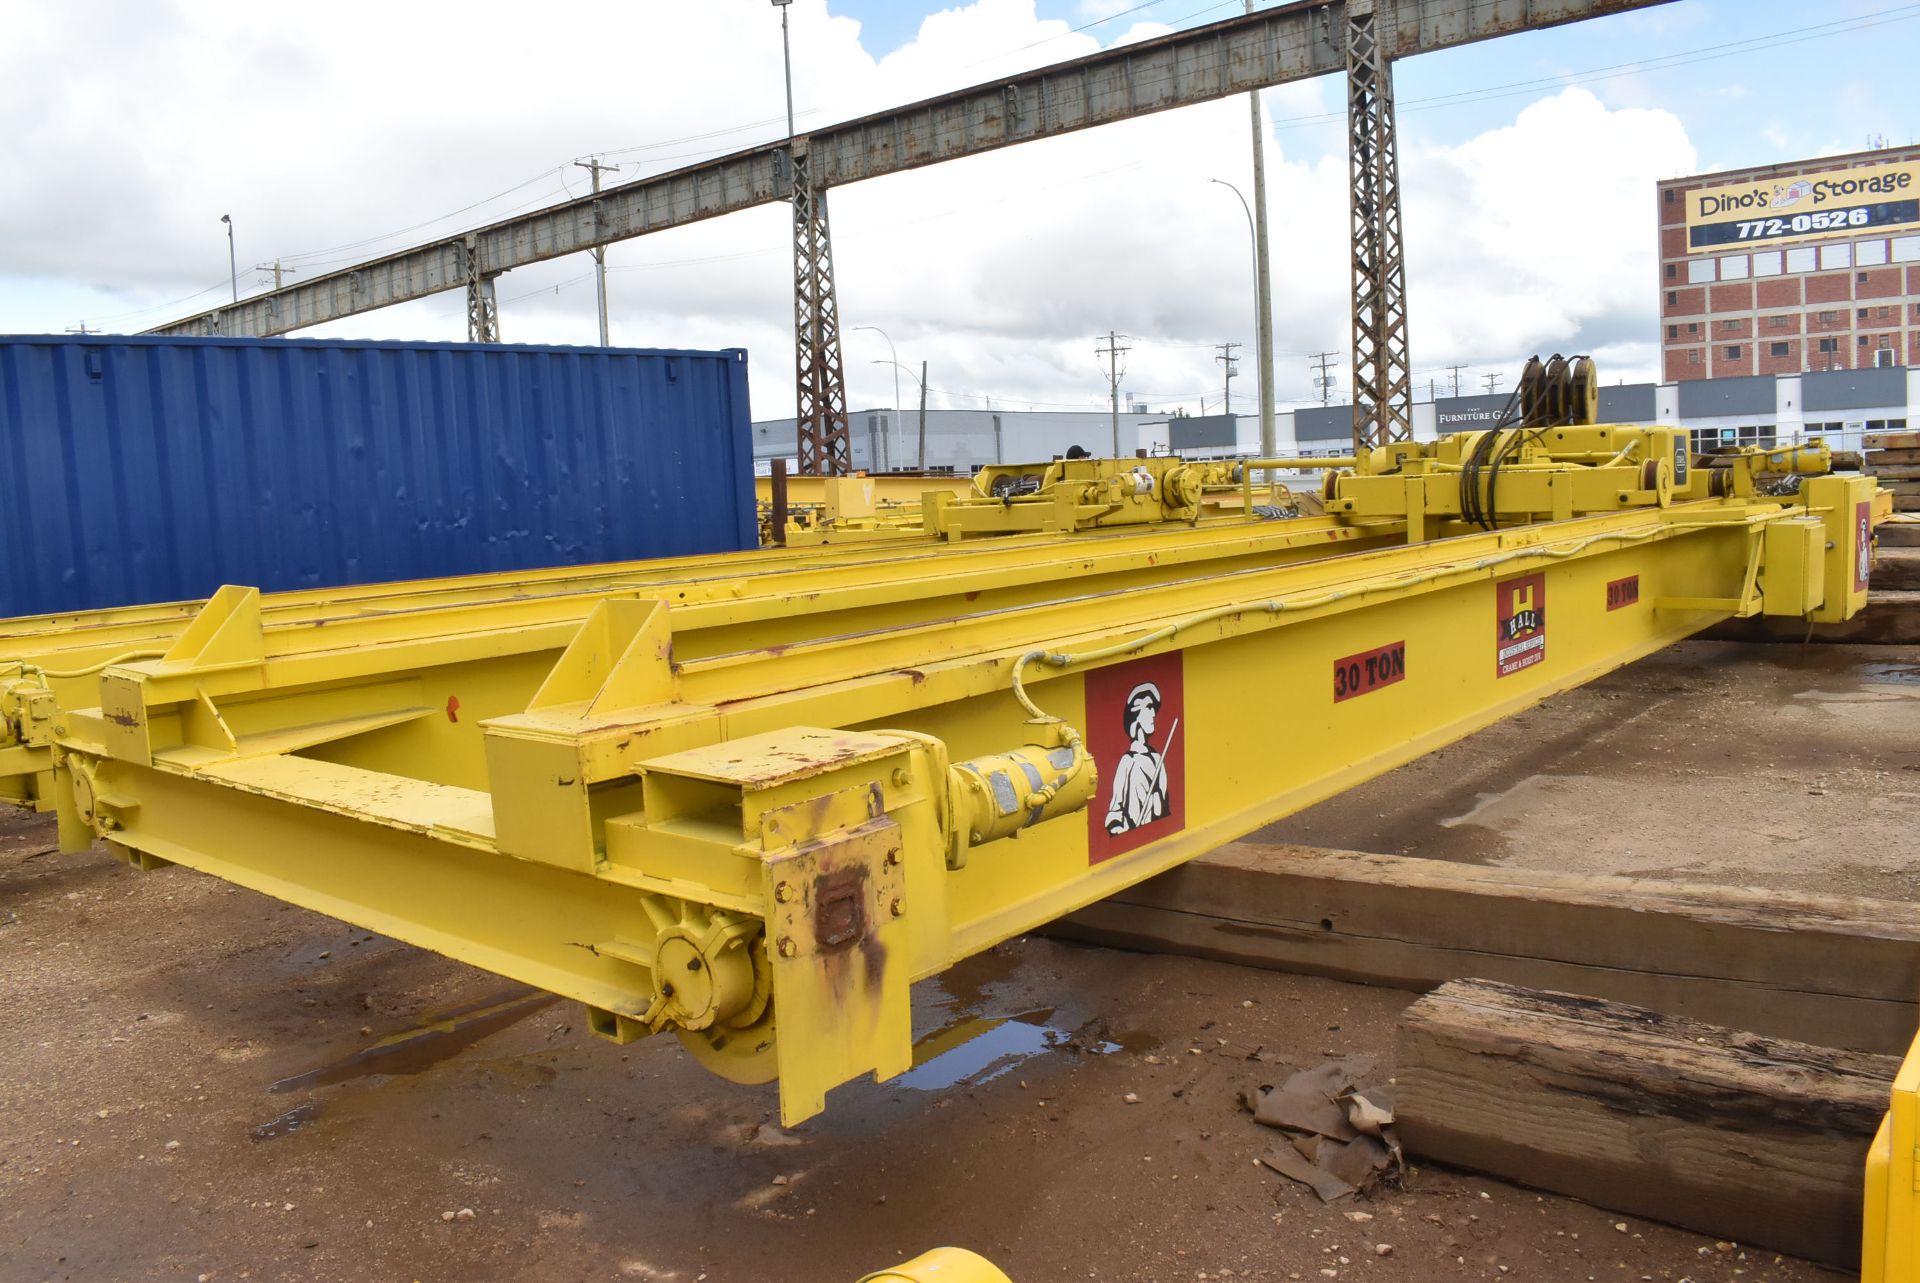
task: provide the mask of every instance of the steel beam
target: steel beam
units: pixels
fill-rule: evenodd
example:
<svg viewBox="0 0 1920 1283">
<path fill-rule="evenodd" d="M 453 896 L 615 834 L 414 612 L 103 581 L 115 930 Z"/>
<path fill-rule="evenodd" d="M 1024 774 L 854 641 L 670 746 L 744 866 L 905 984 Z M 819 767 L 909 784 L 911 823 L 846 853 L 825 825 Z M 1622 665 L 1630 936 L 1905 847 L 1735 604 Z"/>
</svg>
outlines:
<svg viewBox="0 0 1920 1283">
<path fill-rule="evenodd" d="M 1346 69 L 1346 0 L 1308 0 L 1093 54 L 829 127 L 804 138 L 818 190 Z M 790 197 L 792 162 L 784 140 L 621 185 L 499 222 L 470 233 L 488 273 L 496 273 Z M 284 333 L 468 285 L 465 236 L 434 241 L 157 327 L 151 334 L 263 336 Z M 1376 0 L 1373 27 L 1383 58 L 1392 59 L 1657 4 L 1668 0 Z"/>
<path fill-rule="evenodd" d="M 495 281 L 497 273 L 489 273 L 483 268 L 478 252 L 475 237 L 469 236 L 462 247 L 466 277 L 469 342 L 498 343 L 500 339 Z"/>
<path fill-rule="evenodd" d="M 1352 352 L 1354 396 L 1352 433 L 1356 457 L 1364 460 L 1370 448 L 1413 439 L 1402 223 L 1391 63 L 1382 47 L 1376 0 L 1349 0 L 1346 45 L 1350 175 Z"/>
</svg>

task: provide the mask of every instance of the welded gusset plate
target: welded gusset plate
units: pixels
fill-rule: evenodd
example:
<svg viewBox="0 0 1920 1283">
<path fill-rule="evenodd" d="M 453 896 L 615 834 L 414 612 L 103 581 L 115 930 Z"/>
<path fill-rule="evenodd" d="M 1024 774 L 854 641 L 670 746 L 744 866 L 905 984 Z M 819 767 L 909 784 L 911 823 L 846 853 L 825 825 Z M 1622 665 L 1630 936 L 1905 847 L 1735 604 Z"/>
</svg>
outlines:
<svg viewBox="0 0 1920 1283">
<path fill-rule="evenodd" d="M 908 943 L 901 832 L 891 819 L 881 817 L 768 856 L 764 865 L 774 1006 L 780 1026 L 776 1041 L 783 1126 L 792 1126 L 822 1111 L 828 1089 L 870 1072 L 883 1081 L 911 1067 Z"/>
</svg>

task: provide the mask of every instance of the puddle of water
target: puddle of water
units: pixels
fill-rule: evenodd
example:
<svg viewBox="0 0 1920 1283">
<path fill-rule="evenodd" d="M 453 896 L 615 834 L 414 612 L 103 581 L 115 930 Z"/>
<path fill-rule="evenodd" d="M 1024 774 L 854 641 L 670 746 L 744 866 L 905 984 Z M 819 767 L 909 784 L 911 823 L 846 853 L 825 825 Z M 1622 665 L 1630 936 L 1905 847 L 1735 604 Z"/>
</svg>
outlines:
<svg viewBox="0 0 1920 1283">
<path fill-rule="evenodd" d="M 1907 685 L 1920 685 L 1920 665 L 1889 662 L 1873 662 L 1861 665 L 1860 670 L 1863 681 L 1874 683 L 1891 683 Z"/>
<path fill-rule="evenodd" d="M 321 1113 L 319 1102 L 308 1101 L 250 1130 L 250 1137 L 255 1143 L 278 1138 L 293 1133 L 317 1117 Z"/>
<path fill-rule="evenodd" d="M 513 1025 L 543 1007 L 559 1000 L 556 994 L 532 991 L 507 1000 L 458 1010 L 444 1018 L 400 1033 L 390 1035 L 351 1055 L 326 1066 L 272 1083 L 269 1091 L 279 1093 L 335 1084 L 373 1075 L 414 1075 L 445 1061 L 481 1039 Z"/>
<path fill-rule="evenodd" d="M 1055 1012 L 1050 1007 L 1004 1016 L 967 1016 L 924 1037 L 914 1044 L 914 1067 L 895 1081 L 895 1085 L 924 1091 L 991 1082 L 1026 1061 L 1056 1048 L 1070 1047 L 1093 1054 L 1106 1055 L 1123 1049 L 1121 1044 L 1101 1038 L 1077 1038 L 1075 1033 L 1052 1023 Z"/>
</svg>

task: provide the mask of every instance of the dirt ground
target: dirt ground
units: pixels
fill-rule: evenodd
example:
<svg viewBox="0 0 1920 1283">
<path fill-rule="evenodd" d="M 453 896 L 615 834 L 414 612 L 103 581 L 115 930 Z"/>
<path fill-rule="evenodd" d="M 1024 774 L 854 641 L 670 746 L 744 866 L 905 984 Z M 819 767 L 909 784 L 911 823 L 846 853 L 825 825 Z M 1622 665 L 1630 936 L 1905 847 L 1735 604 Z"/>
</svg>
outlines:
<svg viewBox="0 0 1920 1283">
<path fill-rule="evenodd" d="M 1266 829 L 1257 839 L 1527 868 L 1661 878 L 1898 899 L 1920 894 L 1920 648 L 1693 642 L 1677 645 Z"/>
<path fill-rule="evenodd" d="M 775 1126 L 773 1090 L 722 1083 L 664 1039 L 619 1048 L 589 1038 L 569 1005 L 530 998 L 493 977 L 178 868 L 142 875 L 99 853 L 61 858 L 43 821 L 0 818 L 0 1280 L 521 1280 L 619 1279 L 847 1281 L 943 1242 L 973 1247 L 1023 1283 L 1039 1280 L 1648 1280 L 1728 1283 L 1833 1279 L 1833 1272 L 1465 1174 L 1418 1168 L 1403 1190 L 1332 1206 L 1257 1165 L 1280 1141 L 1242 1112 L 1238 1093 L 1275 1072 L 1244 1057 L 1251 1047 L 1309 1066 L 1334 1053 L 1372 1054 L 1390 1076 L 1393 1022 L 1411 995 L 1185 959 L 1141 956 L 1032 939 L 1007 945 L 915 990 L 922 1038 L 968 1026 L 983 1032 L 892 1083 L 841 1088 L 823 1116 L 788 1134 Z M 1919 891 L 1920 839 L 1911 823 L 1920 755 L 1916 654 L 1692 645 L 1642 663 L 1280 826 L 1285 837 L 1345 847 L 1901 895 Z"/>
</svg>

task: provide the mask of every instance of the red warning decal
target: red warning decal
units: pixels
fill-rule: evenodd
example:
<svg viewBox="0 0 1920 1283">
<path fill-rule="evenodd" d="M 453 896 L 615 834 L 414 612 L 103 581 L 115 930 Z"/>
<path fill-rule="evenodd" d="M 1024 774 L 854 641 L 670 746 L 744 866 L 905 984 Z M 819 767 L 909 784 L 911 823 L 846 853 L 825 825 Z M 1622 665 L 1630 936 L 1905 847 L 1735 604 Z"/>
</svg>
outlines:
<svg viewBox="0 0 1920 1283">
<path fill-rule="evenodd" d="M 1334 702 L 1338 703 L 1401 681 L 1405 679 L 1405 644 L 1404 640 L 1368 651 L 1336 660 L 1334 664 Z"/>
<path fill-rule="evenodd" d="M 1497 583 L 1497 642 L 1496 657 L 1497 677 L 1505 677 L 1543 661 L 1545 657 L 1545 574 L 1537 574 Z"/>
<path fill-rule="evenodd" d="M 1606 586 L 1606 610 L 1611 611 L 1637 604 L 1639 600 L 1639 579 L 1637 574 L 1620 579 L 1609 581 Z"/>
<path fill-rule="evenodd" d="M 1085 680 L 1087 745 L 1099 768 L 1098 788 L 1088 809 L 1090 865 L 1179 832 L 1184 826 L 1184 742 L 1189 729 L 1183 726 L 1184 698 L 1181 652 L 1175 651 L 1089 672 Z"/>
</svg>

